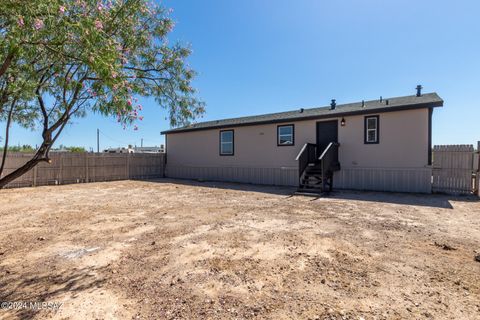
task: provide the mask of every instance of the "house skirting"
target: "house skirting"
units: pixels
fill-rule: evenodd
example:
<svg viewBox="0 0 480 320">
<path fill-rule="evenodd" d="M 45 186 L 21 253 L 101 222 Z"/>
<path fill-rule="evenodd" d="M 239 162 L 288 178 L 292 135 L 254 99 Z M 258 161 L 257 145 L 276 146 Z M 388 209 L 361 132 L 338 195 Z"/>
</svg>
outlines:
<svg viewBox="0 0 480 320">
<path fill-rule="evenodd" d="M 334 188 L 339 189 L 365 190 L 376 191 L 400 192 L 423 193 L 431 193 L 432 189 L 432 168 L 421 168 L 343 168 L 334 174 Z"/>
<path fill-rule="evenodd" d="M 217 167 L 183 166 L 176 166 L 167 164 L 165 176 L 171 178 L 218 181 L 245 183 L 284 186 L 298 186 L 298 169 L 290 167 L 274 168 L 240 167 Z"/>
<path fill-rule="evenodd" d="M 334 173 L 334 189 L 344 189 L 378 191 L 400 192 L 431 193 L 431 186 L 432 168 L 342 168 L 342 169 Z M 298 169 L 293 167 L 271 168 L 243 167 L 216 167 L 194 166 L 176 166 L 167 164 L 165 176 L 171 178 L 233 182 L 285 186 L 298 186 Z"/>
</svg>

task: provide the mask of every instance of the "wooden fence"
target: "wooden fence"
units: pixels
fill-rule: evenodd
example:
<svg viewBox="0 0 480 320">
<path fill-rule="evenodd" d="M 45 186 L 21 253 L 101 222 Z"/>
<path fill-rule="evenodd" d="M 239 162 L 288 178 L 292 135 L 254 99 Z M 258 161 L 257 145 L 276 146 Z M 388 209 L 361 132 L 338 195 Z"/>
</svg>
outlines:
<svg viewBox="0 0 480 320">
<path fill-rule="evenodd" d="M 477 144 L 477 149 L 474 155 L 474 163 L 475 179 L 475 183 L 476 193 L 480 198 L 480 140 Z"/>
<path fill-rule="evenodd" d="M 50 153 L 52 163 L 41 163 L 21 177 L 7 185 L 8 188 L 19 187 L 66 184 L 135 179 L 159 178 L 164 176 L 165 158 L 165 154 L 137 154 L 89 153 Z M 33 154 L 17 153 L 10 153 L 7 157 L 4 175 L 5 175 L 19 167 L 31 158 Z"/>
<path fill-rule="evenodd" d="M 478 183 L 476 180 L 478 175 L 475 163 L 475 151 L 473 145 L 440 145 L 433 148 L 432 192 L 437 192 L 453 194 L 471 194 L 476 191 Z"/>
<path fill-rule="evenodd" d="M 165 176 L 165 154 L 137 154 L 89 153 L 51 153 L 52 163 L 41 163 L 21 177 L 10 183 L 7 187 L 20 187 L 65 184 L 93 182 L 134 179 L 160 178 Z M 477 193 L 480 197 L 480 173 L 479 169 L 480 157 L 480 141 L 476 152 L 473 145 L 459 145 L 435 146 L 433 152 L 432 191 L 453 194 L 468 194 Z M 33 154 L 17 153 L 8 153 L 4 174 L 5 175 L 17 168 L 30 159 Z M 243 180 L 242 182 L 258 183 L 258 181 Z M 204 178 L 213 179 L 212 175 Z M 270 180 L 268 184 L 274 184 Z M 174 168 L 170 166 L 170 171 Z"/>
</svg>

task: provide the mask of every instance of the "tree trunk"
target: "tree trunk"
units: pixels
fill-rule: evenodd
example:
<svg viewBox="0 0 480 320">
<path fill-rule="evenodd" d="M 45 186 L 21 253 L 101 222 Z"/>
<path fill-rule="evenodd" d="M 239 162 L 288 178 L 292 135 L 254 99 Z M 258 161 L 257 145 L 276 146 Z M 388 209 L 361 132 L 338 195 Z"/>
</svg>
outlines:
<svg viewBox="0 0 480 320">
<path fill-rule="evenodd" d="M 44 105 L 43 99 L 40 93 L 40 88 L 37 88 L 36 92 L 38 101 L 44 118 L 44 126 L 42 134 L 43 140 L 42 144 L 33 157 L 22 166 L 0 179 L 0 189 L 2 189 L 8 184 L 26 173 L 35 167 L 39 162 L 51 162 L 48 155 L 51 148 L 61 133 L 68 122 L 71 116 L 70 112 L 73 105 L 76 101 L 78 93 L 81 87 L 77 85 L 77 90 L 75 91 L 73 99 L 69 104 L 64 113 L 52 126 L 48 127 L 49 121 L 49 116 Z"/>
<path fill-rule="evenodd" d="M 66 124 L 68 123 L 69 117 L 65 117 L 63 121 L 58 130 L 52 139 L 52 128 L 47 129 L 43 131 L 42 135 L 44 140 L 42 144 L 33 157 L 27 162 L 23 165 L 4 177 L 0 179 L 0 189 L 2 189 L 9 183 L 18 178 L 32 169 L 40 162 L 46 162 L 50 163 L 49 154 L 50 149 L 55 142 L 58 137 L 63 130 Z"/>
<path fill-rule="evenodd" d="M 9 53 L 0 67 L 0 76 L 3 76 L 11 64 L 14 57 L 14 53 L 13 51 Z"/>
<path fill-rule="evenodd" d="M 0 177 L 1 179 L 2 175 L 4 168 L 8 151 L 9 135 L 9 131 L 13 113 L 16 101 L 13 101 L 8 116 L 6 125 L 5 136 L 5 140 L 3 152 L 2 157 L 2 161 L 0 167 Z"/>
<path fill-rule="evenodd" d="M 32 169 L 39 163 L 43 161 L 48 161 L 44 159 L 37 159 L 33 158 L 26 163 L 21 167 L 17 169 L 0 180 L 0 189 L 2 189 L 9 183 L 13 181 L 26 173 Z"/>
<path fill-rule="evenodd" d="M 50 148 L 51 142 L 44 142 L 33 157 L 33 158 L 28 161 L 23 165 L 4 177 L 0 179 L 0 189 L 2 189 L 9 183 L 13 181 L 26 173 L 35 167 L 38 163 L 43 162 L 50 162 L 50 159 L 48 157 L 48 152 Z"/>
</svg>

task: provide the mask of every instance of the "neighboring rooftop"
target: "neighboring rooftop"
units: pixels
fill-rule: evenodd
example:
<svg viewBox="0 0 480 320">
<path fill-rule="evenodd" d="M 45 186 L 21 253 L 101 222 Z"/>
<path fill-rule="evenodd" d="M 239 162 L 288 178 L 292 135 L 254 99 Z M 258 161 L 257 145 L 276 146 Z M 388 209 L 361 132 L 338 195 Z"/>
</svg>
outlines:
<svg viewBox="0 0 480 320">
<path fill-rule="evenodd" d="M 135 153 L 160 153 L 164 152 L 164 145 L 159 146 L 161 147 L 156 146 L 150 147 L 134 147 L 133 149 Z"/>
<path fill-rule="evenodd" d="M 162 132 L 162 134 L 167 134 L 191 131 L 224 128 L 272 123 L 277 123 L 289 121 L 294 121 L 327 118 L 354 115 L 415 109 L 439 107 L 443 106 L 443 100 L 439 97 L 437 93 L 427 93 L 419 96 L 415 95 L 409 96 L 389 98 L 345 104 L 339 104 L 334 107 L 330 106 L 316 108 L 300 109 L 284 112 L 260 115 L 218 120 L 196 123 L 187 126 L 176 128 Z"/>
</svg>

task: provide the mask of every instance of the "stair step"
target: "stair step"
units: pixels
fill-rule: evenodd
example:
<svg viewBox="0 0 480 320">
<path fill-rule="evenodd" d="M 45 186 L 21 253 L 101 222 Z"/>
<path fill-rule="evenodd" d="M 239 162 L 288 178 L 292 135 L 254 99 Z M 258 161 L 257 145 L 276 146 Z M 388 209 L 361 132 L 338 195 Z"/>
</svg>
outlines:
<svg viewBox="0 0 480 320">
<path fill-rule="evenodd" d="M 322 192 L 309 192 L 301 191 L 297 191 L 293 194 L 295 195 L 308 196 L 314 197 L 318 197 L 321 196 Z"/>
<path fill-rule="evenodd" d="M 305 184 L 300 186 L 299 185 L 299 189 L 308 190 L 318 189 L 319 190 L 323 190 L 321 185 L 311 185 Z"/>
<path fill-rule="evenodd" d="M 318 197 L 324 193 L 322 189 L 318 188 L 307 188 L 299 187 L 295 193 L 293 194 L 297 195 L 314 196 Z"/>
<path fill-rule="evenodd" d="M 313 180 L 306 180 L 301 182 L 304 184 L 321 184 L 322 182 L 323 181 Z"/>
<path fill-rule="evenodd" d="M 303 185 L 298 188 L 298 190 L 310 190 L 308 191 L 315 190 L 321 191 L 323 190 L 322 187 L 317 185 L 318 186 L 313 186 Z"/>
<path fill-rule="evenodd" d="M 320 179 L 313 179 L 306 178 L 302 179 L 302 182 L 307 183 L 305 182 L 320 183 L 323 181 Z"/>
</svg>

